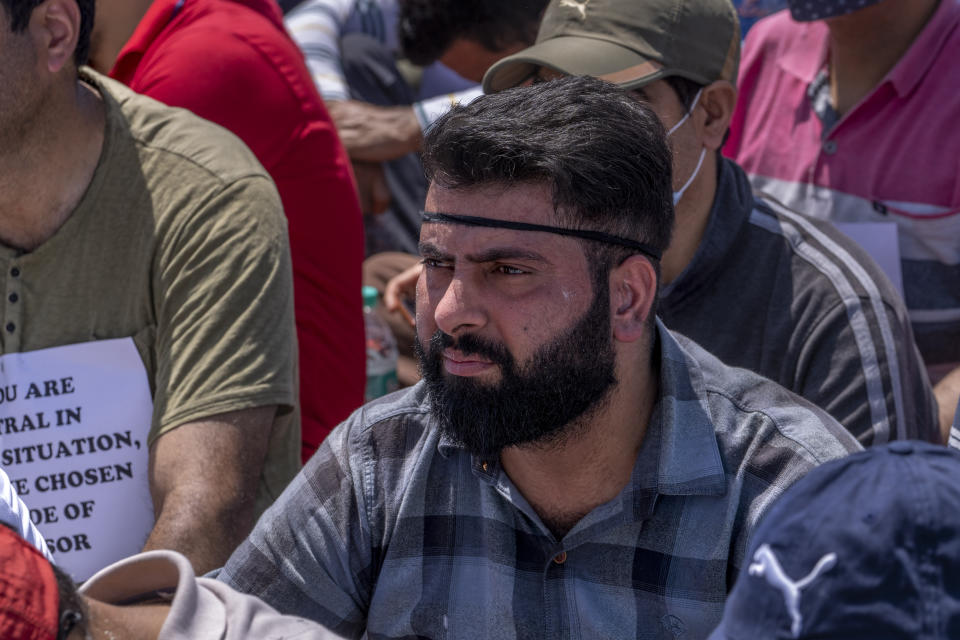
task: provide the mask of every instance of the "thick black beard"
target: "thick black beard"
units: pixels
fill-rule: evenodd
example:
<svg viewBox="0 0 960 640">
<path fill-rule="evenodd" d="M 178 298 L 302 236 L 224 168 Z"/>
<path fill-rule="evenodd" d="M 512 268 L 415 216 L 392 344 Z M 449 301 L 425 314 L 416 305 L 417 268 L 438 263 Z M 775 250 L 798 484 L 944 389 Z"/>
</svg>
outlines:
<svg viewBox="0 0 960 640">
<path fill-rule="evenodd" d="M 439 330 L 432 336 L 426 352 L 418 338 L 415 347 L 430 401 L 431 412 L 445 435 L 476 456 L 494 456 L 506 447 L 521 445 L 557 446 L 576 433 L 587 417 L 604 405 L 612 388 L 617 384 L 610 318 L 608 286 L 595 287 L 596 293 L 590 307 L 571 329 L 540 347 L 521 370 L 504 346 L 468 333 L 457 339 Z M 493 385 L 478 382 L 471 378 L 448 375 L 444 372 L 442 351 L 451 346 L 466 355 L 473 354 L 489 359 L 500 367 L 501 381 Z"/>
</svg>

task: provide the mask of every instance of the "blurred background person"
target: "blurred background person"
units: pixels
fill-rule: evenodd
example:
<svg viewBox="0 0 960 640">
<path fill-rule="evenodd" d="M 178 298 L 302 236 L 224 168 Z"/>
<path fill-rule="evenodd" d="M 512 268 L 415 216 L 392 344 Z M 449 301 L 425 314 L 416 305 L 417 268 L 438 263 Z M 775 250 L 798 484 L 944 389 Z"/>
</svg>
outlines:
<svg viewBox="0 0 960 640">
<path fill-rule="evenodd" d="M 293 262 L 302 420 L 302 460 L 306 461 L 330 430 L 363 402 L 365 365 L 360 272 L 363 250 L 362 222 L 348 160 L 297 47 L 285 31 L 280 11 L 273 0 L 97 0 L 91 51 L 92 66 L 144 94 L 172 106 L 183 107 L 230 130 L 248 145 L 276 182 L 287 218 Z"/>
<path fill-rule="evenodd" d="M 482 93 L 477 84 L 492 62 L 533 42 L 545 0 L 303 0 L 282 3 L 287 11 L 286 25 L 306 56 L 307 64 L 337 126 L 354 166 L 364 212 L 365 222 L 368 255 L 384 251 L 416 252 L 419 230 L 419 214 L 427 189 L 418 155 L 424 129 L 457 101 L 468 102 Z M 399 55 L 423 70 L 416 84 L 411 82 L 412 74 L 401 74 L 396 62 Z"/>
<path fill-rule="evenodd" d="M 960 2 L 953 0 L 789 0 L 790 10 L 759 22 L 746 39 L 739 79 L 741 93 L 725 153 L 745 168 L 755 188 L 806 214 L 840 223 L 883 264 L 894 281 L 900 280 L 918 345 L 938 397 L 940 430 L 945 438 L 960 391 L 960 159 L 956 124 L 960 115 Z"/>
</svg>

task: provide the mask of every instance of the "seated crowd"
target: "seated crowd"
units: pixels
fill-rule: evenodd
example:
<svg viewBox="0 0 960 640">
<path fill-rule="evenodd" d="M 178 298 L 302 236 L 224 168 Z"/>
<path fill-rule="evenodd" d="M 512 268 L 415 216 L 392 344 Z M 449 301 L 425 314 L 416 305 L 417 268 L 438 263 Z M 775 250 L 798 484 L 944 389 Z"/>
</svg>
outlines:
<svg viewBox="0 0 960 640">
<path fill-rule="evenodd" d="M 960 636 L 960 497 L 960 162 L 949 132 L 960 111 L 960 0 L 237 0 L 0 0 L 0 271 L 5 274 L 0 357 L 0 634 L 5 638 L 712 638 L 954 638 Z M 385 353 L 368 332 L 379 321 L 395 335 L 401 390 L 375 399 L 364 377 Z M 360 285 L 379 289 L 384 304 L 365 309 Z"/>
</svg>

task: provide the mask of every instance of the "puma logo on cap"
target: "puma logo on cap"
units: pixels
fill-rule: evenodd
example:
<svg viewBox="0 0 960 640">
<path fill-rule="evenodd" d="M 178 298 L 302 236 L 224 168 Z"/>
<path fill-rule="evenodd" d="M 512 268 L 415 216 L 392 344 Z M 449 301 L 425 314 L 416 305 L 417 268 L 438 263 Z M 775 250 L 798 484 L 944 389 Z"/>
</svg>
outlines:
<svg viewBox="0 0 960 640">
<path fill-rule="evenodd" d="M 791 627 L 791 632 L 794 638 L 798 638 L 802 627 L 802 616 L 799 610 L 801 591 L 822 573 L 834 567 L 838 558 L 835 553 L 826 554 L 816 564 L 813 570 L 805 577 L 795 582 L 786 574 L 772 550 L 768 544 L 763 544 L 756 551 L 748 570 L 751 576 L 761 576 L 765 578 L 768 584 L 781 591 L 792 622 Z"/>
<path fill-rule="evenodd" d="M 581 20 L 585 20 L 587 7 L 589 0 L 584 0 L 580 1 L 574 0 L 560 0 L 559 6 L 573 8 L 579 11 Z"/>
</svg>

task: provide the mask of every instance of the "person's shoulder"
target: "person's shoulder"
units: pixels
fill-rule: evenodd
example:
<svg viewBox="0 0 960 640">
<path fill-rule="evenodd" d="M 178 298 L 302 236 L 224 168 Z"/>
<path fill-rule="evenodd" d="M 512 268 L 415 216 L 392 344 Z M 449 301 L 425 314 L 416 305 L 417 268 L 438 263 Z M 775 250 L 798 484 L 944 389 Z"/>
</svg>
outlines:
<svg viewBox="0 0 960 640">
<path fill-rule="evenodd" d="M 268 68 L 275 68 L 294 62 L 288 58 L 299 50 L 286 31 L 278 8 L 272 0 L 206 0 L 189 11 L 184 23 L 166 34 L 162 46 L 155 48 L 154 53 L 172 57 L 185 67 L 184 72 L 199 64 L 224 66 L 226 71 L 245 71 L 254 80 Z"/>
<path fill-rule="evenodd" d="M 691 365 L 701 377 L 707 404 L 725 466 L 728 470 L 746 465 L 774 479 L 789 466 L 806 469 L 861 449 L 860 445 L 839 423 L 818 407 L 774 382 L 746 369 L 728 366 L 689 338 L 674 334 Z"/>
<path fill-rule="evenodd" d="M 411 468 L 432 457 L 439 444 L 439 430 L 431 427 L 430 412 L 425 386 L 421 384 L 395 392 L 365 404 L 359 408 L 328 436 L 329 444 L 338 458 L 348 458 L 351 466 L 359 465 L 366 467 L 381 480 L 393 473 L 390 469 Z"/>
<path fill-rule="evenodd" d="M 391 433 L 395 425 L 402 422 L 410 424 L 416 430 L 425 430 L 429 412 L 428 399 L 424 385 L 420 384 L 393 392 L 366 403 L 356 410 L 347 421 L 356 437 L 378 439 L 395 437 L 396 433 Z"/>
<path fill-rule="evenodd" d="M 757 233 L 772 233 L 781 244 L 788 259 L 789 270 L 799 293 L 804 290 L 812 292 L 826 305 L 847 304 L 855 299 L 880 301 L 886 308 L 906 312 L 901 297 L 875 260 L 856 242 L 837 228 L 832 222 L 815 218 L 797 210 L 792 209 L 765 195 L 756 195 L 750 221 Z"/>
<path fill-rule="evenodd" d="M 811 38 L 819 39 L 822 25 L 818 23 L 799 23 L 793 20 L 788 10 L 782 10 L 760 20 L 752 26 L 743 42 L 742 57 L 745 61 L 775 62 L 778 57 L 790 53 L 806 53 L 810 55 L 817 55 L 816 49 L 810 48 Z"/>
<path fill-rule="evenodd" d="M 318 20 L 324 24 L 331 20 L 336 27 L 343 28 L 351 15 L 357 11 L 359 2 L 366 0 L 304 0 L 288 11 L 284 18 L 284 22 L 296 39 L 304 32 L 325 33 L 315 29 Z M 384 0 L 380 0 L 377 4 L 384 5 Z M 396 0 L 385 0 L 389 3 Z M 339 34 L 328 34 L 334 37 Z"/>
<path fill-rule="evenodd" d="M 155 169 L 182 180 L 186 174 L 200 182 L 209 180 L 222 185 L 253 177 L 270 179 L 268 174 L 250 150 L 237 136 L 220 126 L 203 119 L 184 109 L 171 107 L 133 91 L 120 83 L 85 68 L 85 78 L 93 81 L 99 90 L 106 94 L 106 100 L 115 102 L 122 125 L 122 133 L 137 146 L 145 170 Z"/>
<path fill-rule="evenodd" d="M 789 11 L 785 9 L 758 20 L 751 28 L 744 39 L 744 46 L 756 47 L 760 46 L 768 50 L 780 46 L 786 46 L 803 32 L 804 25 L 793 20 Z"/>
</svg>

